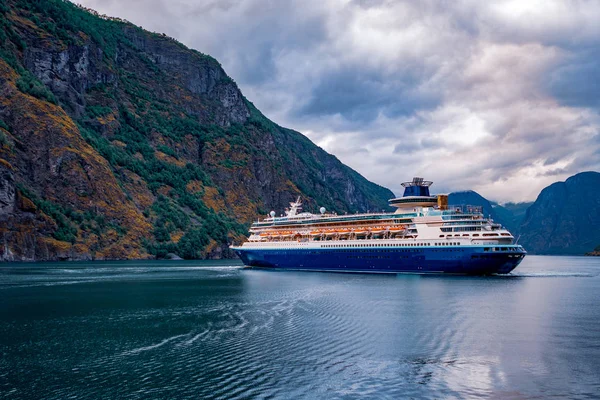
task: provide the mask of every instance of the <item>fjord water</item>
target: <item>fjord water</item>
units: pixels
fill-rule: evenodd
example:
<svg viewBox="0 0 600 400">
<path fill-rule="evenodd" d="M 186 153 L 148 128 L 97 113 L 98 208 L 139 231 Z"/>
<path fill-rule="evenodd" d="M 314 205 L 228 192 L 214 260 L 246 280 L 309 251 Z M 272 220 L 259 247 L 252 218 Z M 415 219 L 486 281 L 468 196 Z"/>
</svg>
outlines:
<svg viewBox="0 0 600 400">
<path fill-rule="evenodd" d="M 397 276 L 244 270 L 234 261 L 174 262 L 128 262 L 37 264 L 5 264 L 0 266 L 0 398 L 349 398 L 597 398 L 600 394 L 600 257 L 527 257 L 512 275 L 499 277 Z"/>
</svg>

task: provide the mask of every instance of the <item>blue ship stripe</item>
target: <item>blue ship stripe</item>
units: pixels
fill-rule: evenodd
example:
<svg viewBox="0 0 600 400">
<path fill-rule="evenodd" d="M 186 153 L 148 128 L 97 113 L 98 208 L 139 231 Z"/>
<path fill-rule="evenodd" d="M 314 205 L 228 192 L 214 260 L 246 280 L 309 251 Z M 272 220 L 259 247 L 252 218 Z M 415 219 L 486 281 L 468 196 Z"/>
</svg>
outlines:
<svg viewBox="0 0 600 400">
<path fill-rule="evenodd" d="M 234 249 L 247 266 L 283 269 L 348 272 L 372 272 L 395 273 L 403 272 L 424 273 L 487 274 L 497 273 L 502 274 L 509 273 L 521 262 L 526 253 L 519 245 L 469 246 L 414 247 L 374 247 L 363 248 L 357 247 L 341 248 L 337 247 L 327 248 L 240 248 Z M 488 249 L 498 249 L 498 251 L 492 251 Z"/>
</svg>

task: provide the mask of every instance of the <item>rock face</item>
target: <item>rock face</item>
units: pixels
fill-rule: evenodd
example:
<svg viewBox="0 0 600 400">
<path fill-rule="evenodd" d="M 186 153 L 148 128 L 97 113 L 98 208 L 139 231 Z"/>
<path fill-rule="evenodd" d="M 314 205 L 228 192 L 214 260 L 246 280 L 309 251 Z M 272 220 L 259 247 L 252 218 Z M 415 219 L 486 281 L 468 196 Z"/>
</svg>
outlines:
<svg viewBox="0 0 600 400">
<path fill-rule="evenodd" d="M 600 245 L 598 245 L 593 251 L 586 253 L 587 256 L 600 256 Z"/>
<path fill-rule="evenodd" d="M 123 21 L 102 17 L 62 0 L 6 0 L 0 4 L 0 260 L 110 259 L 163 257 L 172 252 L 185 258 L 232 257 L 227 244 L 242 240 L 249 222 L 273 209 L 280 213 L 298 194 L 304 198 L 305 209 L 315 210 L 320 206 L 343 213 L 387 208 L 387 199 L 394 197 L 390 191 L 370 182 L 298 133 L 269 122 L 242 94 L 217 61 L 162 35 L 150 33 Z"/>
<path fill-rule="evenodd" d="M 532 206 L 528 209 L 520 230 L 522 235 L 521 242 L 529 252 L 540 254 L 582 254 L 592 251 L 600 242 L 600 173 L 594 172 L 585 172 L 570 177 L 564 182 L 558 182 L 549 186 L 542 191 Z"/>
<path fill-rule="evenodd" d="M 5 215 L 11 214 L 14 210 L 15 200 L 15 193 L 16 193 L 13 173 L 8 167 L 7 165 L 0 165 L 0 216 Z"/>
</svg>

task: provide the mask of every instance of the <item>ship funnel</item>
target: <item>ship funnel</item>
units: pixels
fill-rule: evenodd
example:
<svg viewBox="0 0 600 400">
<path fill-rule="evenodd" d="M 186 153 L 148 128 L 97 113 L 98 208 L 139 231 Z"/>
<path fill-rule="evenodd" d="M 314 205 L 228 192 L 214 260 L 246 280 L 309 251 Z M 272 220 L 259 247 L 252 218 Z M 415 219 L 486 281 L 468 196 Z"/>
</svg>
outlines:
<svg viewBox="0 0 600 400">
<path fill-rule="evenodd" d="M 424 196 L 429 197 L 430 195 L 429 190 L 429 186 L 431 186 L 433 182 L 429 181 L 425 181 L 423 178 L 418 177 L 414 177 L 412 182 L 405 182 L 401 184 L 405 188 L 403 196 Z"/>
</svg>

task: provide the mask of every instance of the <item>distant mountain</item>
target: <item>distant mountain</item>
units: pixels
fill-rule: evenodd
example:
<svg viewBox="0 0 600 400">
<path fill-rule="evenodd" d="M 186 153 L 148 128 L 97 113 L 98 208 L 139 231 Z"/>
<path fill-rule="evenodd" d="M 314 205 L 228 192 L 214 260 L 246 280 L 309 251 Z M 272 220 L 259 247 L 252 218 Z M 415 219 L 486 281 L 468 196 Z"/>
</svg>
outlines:
<svg viewBox="0 0 600 400">
<path fill-rule="evenodd" d="M 600 245 L 598 245 L 593 251 L 586 253 L 586 255 L 595 256 L 600 256 Z"/>
<path fill-rule="evenodd" d="M 527 209 L 534 203 L 532 202 L 527 202 L 513 203 L 511 202 L 500 205 L 496 203 L 492 203 L 497 216 L 497 220 L 510 230 L 516 238 L 520 233 L 520 226 L 526 214 Z"/>
<path fill-rule="evenodd" d="M 557 182 L 543 189 L 533 205 L 529 207 L 520 228 L 521 238 L 520 242 L 529 252 L 541 254 L 582 254 L 592 251 L 600 242 L 600 172 L 583 172 L 570 177 L 564 182 Z"/>
<path fill-rule="evenodd" d="M 102 16 L 64 0 L 0 0 L 0 260 L 118 259 L 160 257 L 172 252 L 186 258 L 215 258 L 232 256 L 227 244 L 242 241 L 250 221 L 273 210 L 280 212 L 298 196 L 302 196 L 306 210 L 317 210 L 320 205 L 338 213 L 386 209 L 393 192 L 369 181 L 297 132 L 279 126 L 268 119 L 249 102 L 215 59 L 185 46 L 166 35 L 151 33 L 120 19 Z"/>
<path fill-rule="evenodd" d="M 469 205 L 473 206 L 482 207 L 483 214 L 487 217 L 490 216 L 495 219 L 497 216 L 494 210 L 494 208 L 491 202 L 476 192 L 471 190 L 466 190 L 468 191 L 453 192 L 449 194 L 448 201 L 448 205 Z"/>
<path fill-rule="evenodd" d="M 508 203 L 503 206 L 495 202 L 488 200 L 476 192 L 471 190 L 467 191 L 454 192 L 449 194 L 449 205 L 469 205 L 481 207 L 485 217 L 490 217 L 495 221 L 501 224 L 511 231 L 515 236 L 518 235 L 518 229 L 527 208 L 533 203 Z"/>
</svg>

